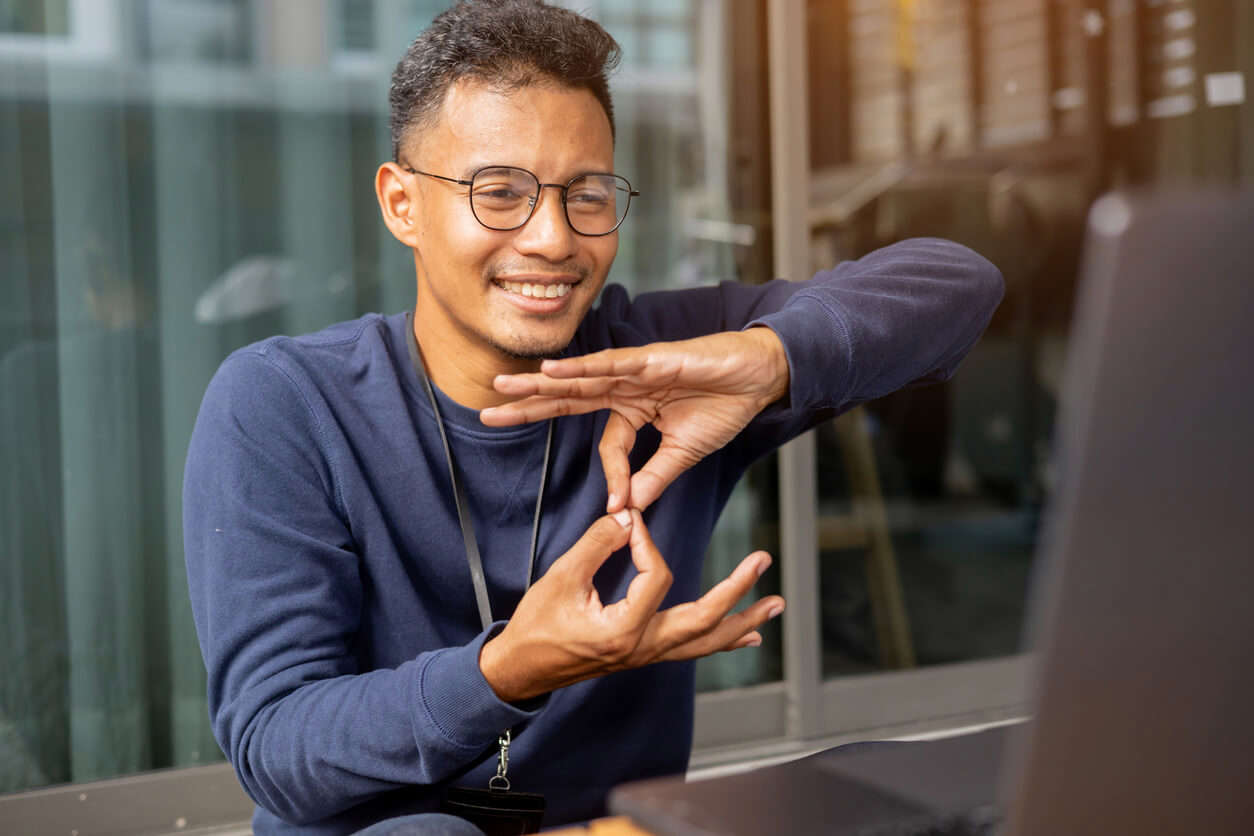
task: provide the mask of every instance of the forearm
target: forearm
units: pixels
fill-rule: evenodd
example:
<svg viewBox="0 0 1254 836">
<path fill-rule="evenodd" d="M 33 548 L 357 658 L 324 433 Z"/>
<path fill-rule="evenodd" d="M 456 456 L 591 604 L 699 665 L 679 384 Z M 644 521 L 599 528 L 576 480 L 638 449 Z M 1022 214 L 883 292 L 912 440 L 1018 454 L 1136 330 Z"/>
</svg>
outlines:
<svg viewBox="0 0 1254 836">
<path fill-rule="evenodd" d="M 787 354 L 781 338 L 771 328 L 760 325 L 748 327 L 742 334 L 754 342 L 757 351 L 762 358 L 767 371 L 764 376 L 769 382 L 767 390 L 764 396 L 767 405 L 775 403 L 788 394 L 791 376 Z"/>
<path fill-rule="evenodd" d="M 477 669 L 482 636 L 470 645 L 425 653 L 397 668 L 307 682 L 276 699 L 270 695 L 285 686 L 273 680 L 260 683 L 220 705 L 214 716 L 214 727 L 247 792 L 260 804 L 286 820 L 298 823 L 320 820 L 394 788 L 428 785 L 435 793 L 443 781 L 489 750 L 501 731 L 533 716 L 497 699 Z"/>
<path fill-rule="evenodd" d="M 586 338 L 593 346 L 624 346 L 687 339 L 728 331 L 754 332 L 759 325 L 770 329 L 781 340 L 789 371 L 786 400 L 790 416 L 840 409 L 882 395 L 914 382 L 946 379 L 983 331 L 1002 297 L 1004 285 L 1000 272 L 986 259 L 964 246 L 939 239 L 913 239 L 885 247 L 855 261 L 844 262 L 805 281 L 776 280 L 759 286 L 726 281 L 716 287 L 646 293 L 631 302 L 620 287 L 607 288 L 602 308 L 591 317 Z M 589 350 L 576 344 L 572 355 Z"/>
</svg>

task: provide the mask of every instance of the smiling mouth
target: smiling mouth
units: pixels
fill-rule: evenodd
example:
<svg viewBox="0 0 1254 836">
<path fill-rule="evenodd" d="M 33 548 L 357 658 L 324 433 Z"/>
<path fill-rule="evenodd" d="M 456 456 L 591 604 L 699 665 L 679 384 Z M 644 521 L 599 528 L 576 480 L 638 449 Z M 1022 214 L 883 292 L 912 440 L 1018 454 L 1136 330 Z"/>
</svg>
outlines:
<svg viewBox="0 0 1254 836">
<path fill-rule="evenodd" d="M 499 280 L 493 280 L 494 284 L 509 293 L 534 298 L 559 298 L 567 295 L 578 282 L 558 283 L 540 283 L 514 282 Z"/>
</svg>

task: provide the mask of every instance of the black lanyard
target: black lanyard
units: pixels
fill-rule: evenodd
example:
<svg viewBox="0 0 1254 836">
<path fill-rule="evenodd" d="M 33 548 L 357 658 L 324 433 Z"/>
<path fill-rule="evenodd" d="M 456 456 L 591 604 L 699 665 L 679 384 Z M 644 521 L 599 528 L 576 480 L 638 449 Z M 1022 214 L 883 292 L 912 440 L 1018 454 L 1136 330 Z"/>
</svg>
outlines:
<svg viewBox="0 0 1254 836">
<path fill-rule="evenodd" d="M 413 367 L 422 384 L 434 413 L 446 458 L 469 569 L 483 630 L 487 630 L 493 621 L 481 557 L 468 511 L 469 503 L 453 457 L 437 400 L 419 351 L 410 314 L 406 312 L 407 345 Z M 548 471 L 555 420 L 549 419 L 543 461 L 530 542 L 530 550 L 524 593 L 530 586 L 534 576 L 539 526 Z M 496 795 L 511 789 L 507 774 L 512 733 L 509 728 L 501 733 L 498 742 L 499 750 L 497 772 L 489 781 L 489 796 L 487 800 L 476 797 L 475 808 L 482 812 L 497 805 Z M 526 795 L 529 803 L 538 806 L 538 813 L 534 810 L 535 819 L 525 832 L 536 832 L 544 806 L 543 797 L 526 794 L 513 794 L 511 798 L 519 799 Z"/>
<path fill-rule="evenodd" d="M 469 503 L 453 457 L 438 404 L 417 345 L 411 315 L 406 312 L 406 325 L 408 349 L 414 369 L 422 384 L 435 415 L 446 458 L 467 559 L 482 626 L 486 630 L 493 622 L 481 557 L 468 511 Z M 546 485 L 555 420 L 549 419 L 543 462 L 531 536 L 529 560 L 524 591 L 531 585 L 534 576 L 538 535 L 544 491 Z"/>
</svg>

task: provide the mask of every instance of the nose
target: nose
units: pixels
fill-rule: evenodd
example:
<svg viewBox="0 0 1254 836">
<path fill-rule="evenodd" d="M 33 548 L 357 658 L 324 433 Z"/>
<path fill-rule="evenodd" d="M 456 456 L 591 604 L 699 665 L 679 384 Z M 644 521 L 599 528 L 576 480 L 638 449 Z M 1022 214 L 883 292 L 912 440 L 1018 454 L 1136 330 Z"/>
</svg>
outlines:
<svg viewBox="0 0 1254 836">
<path fill-rule="evenodd" d="M 543 184 L 537 197 L 537 204 L 527 223 L 519 229 L 515 242 L 515 248 L 522 254 L 539 256 L 553 262 L 564 261 L 574 256 L 578 246 L 577 235 L 567 221 L 560 187 Z"/>
</svg>

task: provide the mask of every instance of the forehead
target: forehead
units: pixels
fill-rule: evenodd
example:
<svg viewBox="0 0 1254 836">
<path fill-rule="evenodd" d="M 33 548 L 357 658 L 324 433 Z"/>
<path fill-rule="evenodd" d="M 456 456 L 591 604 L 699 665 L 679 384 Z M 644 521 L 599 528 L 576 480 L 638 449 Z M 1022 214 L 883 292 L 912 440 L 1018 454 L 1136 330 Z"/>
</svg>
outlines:
<svg viewBox="0 0 1254 836">
<path fill-rule="evenodd" d="M 609 121 L 599 101 L 590 91 L 553 84 L 534 84 L 504 90 L 476 81 L 461 81 L 451 85 L 432 125 L 422 132 L 416 145 L 425 166 L 437 163 L 452 166 L 459 174 L 486 165 L 514 165 L 530 169 L 543 179 L 567 177 L 588 170 L 610 171 L 613 164 L 613 144 Z"/>
</svg>

